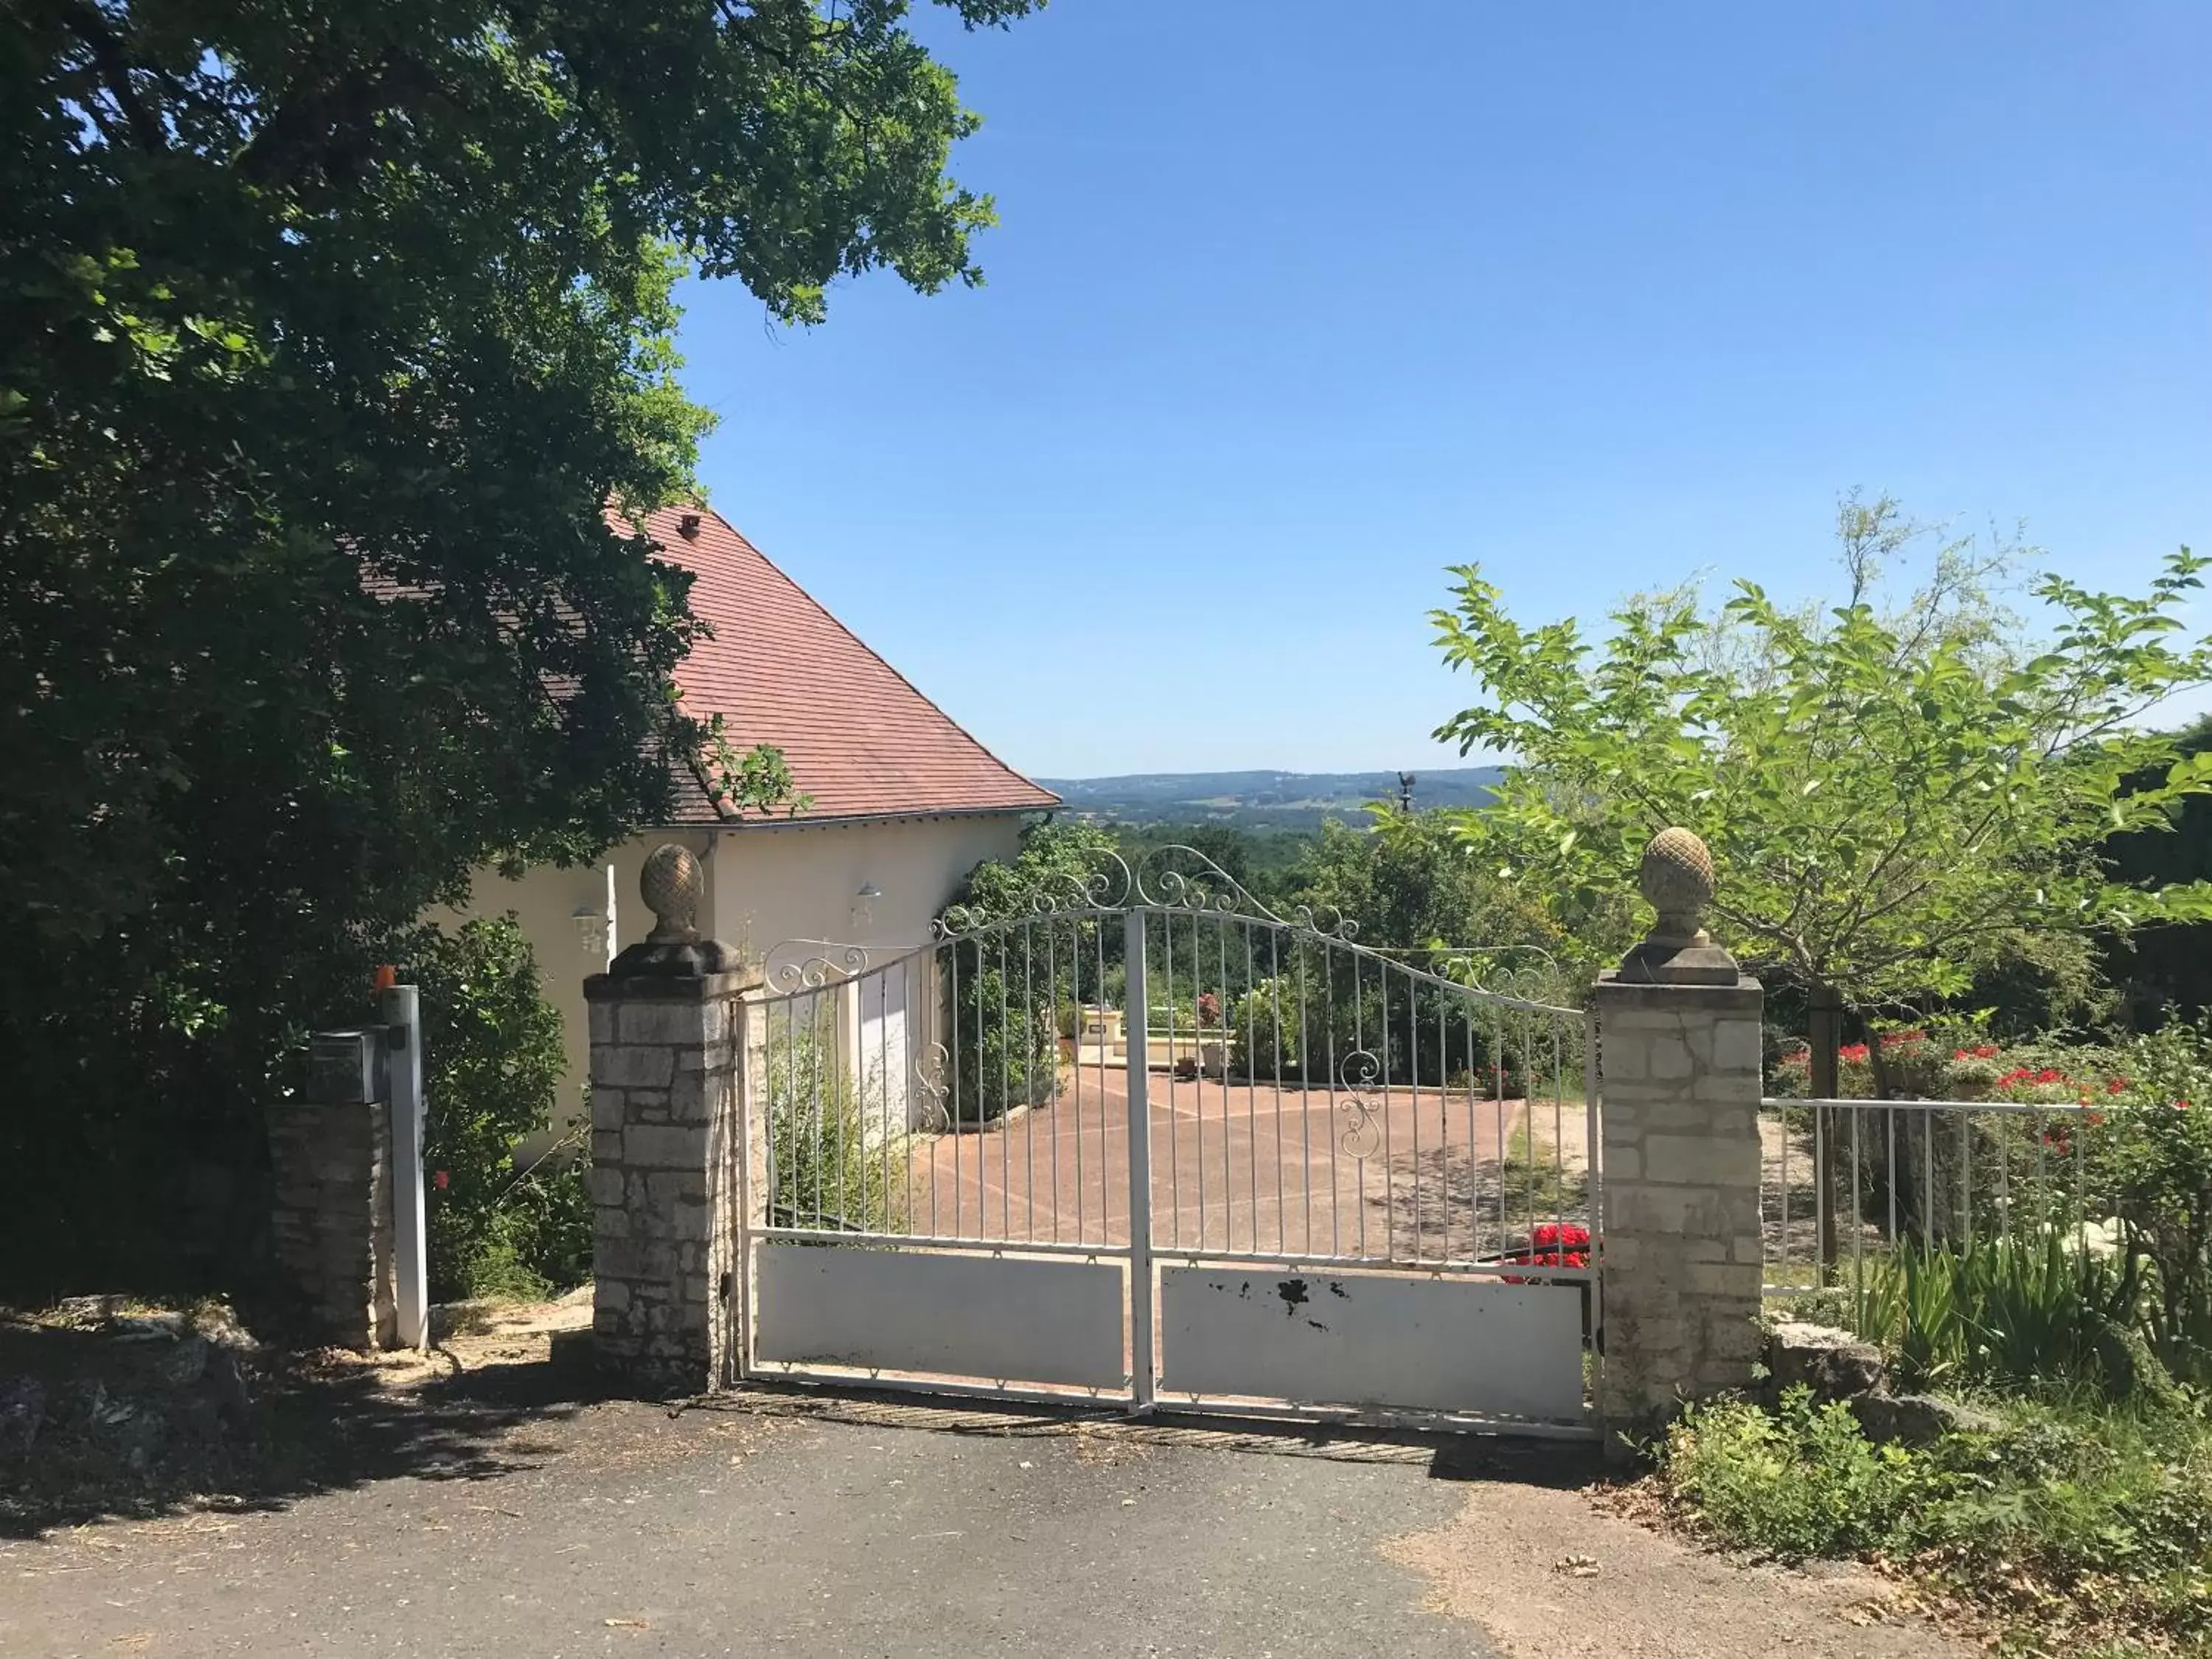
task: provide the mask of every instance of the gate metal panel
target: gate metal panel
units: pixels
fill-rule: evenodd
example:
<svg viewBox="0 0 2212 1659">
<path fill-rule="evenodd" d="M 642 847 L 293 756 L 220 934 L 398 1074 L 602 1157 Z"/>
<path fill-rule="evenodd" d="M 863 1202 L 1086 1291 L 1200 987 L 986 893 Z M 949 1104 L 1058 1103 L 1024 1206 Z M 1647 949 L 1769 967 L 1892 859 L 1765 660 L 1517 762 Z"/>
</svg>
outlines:
<svg viewBox="0 0 2212 1659">
<path fill-rule="evenodd" d="M 1577 1420 L 1583 1414 L 1582 1297 L 1577 1285 L 1352 1273 L 1334 1276 L 1231 1267 L 1165 1267 L 1161 1273 L 1162 1394 L 1285 1400 L 1302 1405 L 1379 1408 L 1556 1423 Z"/>
<path fill-rule="evenodd" d="M 1165 847 L 984 917 L 948 911 L 928 946 L 873 966 L 865 948 L 831 945 L 770 972 L 764 1086 L 744 1106 L 765 1131 L 768 1221 L 746 1236 L 761 1268 L 739 1291 L 756 1362 L 927 1374 L 902 1385 L 1019 1395 L 1028 1383 L 1113 1391 L 1143 1410 L 1163 1370 L 1175 1392 L 1244 1412 L 1319 1402 L 1455 1414 L 1572 1420 L 1580 1410 L 1583 1353 L 1597 1335 L 1598 1134 L 1594 1028 L 1572 1009 L 1550 959 L 1512 947 L 1368 948 L 1346 918 L 1272 913 L 1192 849 Z M 1337 1274 L 1358 1292 L 1359 1310 L 1257 1325 L 1206 1285 L 1238 1275 L 1272 1280 Z M 1126 1061 L 1107 1031 L 1127 1025 Z"/>
<path fill-rule="evenodd" d="M 764 1243 L 755 1249 L 759 1289 L 753 1351 L 755 1362 L 893 1370 L 1102 1389 L 1120 1389 L 1124 1381 L 1122 1321 L 1125 1273 L 1120 1263 Z"/>
</svg>

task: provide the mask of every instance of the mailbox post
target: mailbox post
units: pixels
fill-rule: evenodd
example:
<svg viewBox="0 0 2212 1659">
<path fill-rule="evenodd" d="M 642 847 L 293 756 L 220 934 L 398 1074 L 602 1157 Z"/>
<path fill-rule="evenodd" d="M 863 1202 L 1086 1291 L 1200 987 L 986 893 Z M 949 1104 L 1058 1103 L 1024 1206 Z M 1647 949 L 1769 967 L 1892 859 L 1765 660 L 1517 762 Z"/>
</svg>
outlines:
<svg viewBox="0 0 2212 1659">
<path fill-rule="evenodd" d="M 398 1340 L 392 1270 L 395 1210 L 391 1110 L 392 1048 L 389 1029 L 378 1024 L 313 1034 L 305 1087 L 271 1103 L 269 1113 L 276 1253 L 307 1319 L 325 1339 L 358 1348 L 389 1347 Z"/>
<path fill-rule="evenodd" d="M 423 1151 L 424 1106 L 422 1047 L 418 988 L 412 985 L 390 985 L 379 991 L 380 1009 L 386 1039 L 392 1167 L 393 1257 L 398 1335 L 400 1346 L 420 1348 L 429 1346 Z"/>
<path fill-rule="evenodd" d="M 379 1024 L 314 1034 L 309 1048 L 310 1085 L 303 1098 L 282 1103 L 272 1114 L 272 1149 L 278 1185 L 276 1225 L 281 1255 L 319 1322 L 349 1344 L 425 1347 L 429 1342 L 423 1154 L 424 1106 L 422 1040 L 418 988 L 386 983 L 379 986 Z"/>
</svg>

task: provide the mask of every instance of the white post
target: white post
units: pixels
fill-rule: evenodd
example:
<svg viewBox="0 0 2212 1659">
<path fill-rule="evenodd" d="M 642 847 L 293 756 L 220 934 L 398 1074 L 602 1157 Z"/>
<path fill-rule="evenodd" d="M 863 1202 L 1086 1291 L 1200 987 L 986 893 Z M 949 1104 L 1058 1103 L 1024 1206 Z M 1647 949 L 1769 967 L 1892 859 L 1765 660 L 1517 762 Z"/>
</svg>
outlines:
<svg viewBox="0 0 2212 1659">
<path fill-rule="evenodd" d="M 593 972 L 606 972 L 619 948 L 618 939 L 617 888 L 616 866 L 610 863 L 605 866 L 605 892 L 604 903 L 605 948 L 602 960 L 594 965 Z"/>
<path fill-rule="evenodd" d="M 1146 981 L 1145 912 L 1133 908 L 1125 917 L 1126 1004 L 1134 1013 L 1136 1033 L 1129 1047 L 1127 1071 L 1133 1402 L 1138 1412 L 1150 1412 L 1155 1401 L 1157 1369 L 1154 1355 L 1152 1263 L 1150 1243 L 1152 1195 L 1149 1167 L 1148 989 Z"/>
<path fill-rule="evenodd" d="M 418 988 L 403 985 L 385 988 L 380 996 L 380 1017 L 387 1030 L 390 1049 L 389 1080 L 394 1232 L 393 1251 L 398 1338 L 401 1346 L 421 1349 L 429 1346 L 423 1158 L 424 1110 L 422 1047 Z"/>
</svg>

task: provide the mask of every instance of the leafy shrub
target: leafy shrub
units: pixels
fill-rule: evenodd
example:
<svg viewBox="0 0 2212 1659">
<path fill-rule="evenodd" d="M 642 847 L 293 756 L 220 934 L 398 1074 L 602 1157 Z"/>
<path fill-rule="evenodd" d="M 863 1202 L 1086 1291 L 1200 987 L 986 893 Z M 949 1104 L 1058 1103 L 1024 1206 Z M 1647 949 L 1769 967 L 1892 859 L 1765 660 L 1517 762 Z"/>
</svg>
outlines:
<svg viewBox="0 0 2212 1659">
<path fill-rule="evenodd" d="M 1231 1012 L 1229 1066 L 1232 1072 L 1249 1079 L 1297 1074 L 1302 1050 L 1302 1026 L 1296 986 L 1278 978 L 1261 981 L 1236 1001 Z"/>
<path fill-rule="evenodd" d="M 2096 1651 L 2205 1651 L 2212 1626 L 2212 1442 L 2194 1408 L 2125 1413 L 2064 1400 L 2046 1405 L 2010 1403 L 1994 1432 L 1948 1435 L 1923 1452 L 1871 1446 L 1844 1406 L 1818 1407 L 1796 1389 L 1771 1416 L 1745 1402 L 1692 1407 L 1660 1448 L 1660 1478 L 1671 1504 L 1724 1543 L 1789 1557 L 1880 1554 L 1906 1560 L 2008 1621 L 2042 1653 L 2106 1643 Z"/>
<path fill-rule="evenodd" d="M 2063 1595 L 2090 1607 L 2133 1603 L 2122 1618 L 2139 1632 L 2203 1638 L 2212 1621 L 2212 1602 L 2205 1590 L 2207 1567 L 2212 1567 L 2212 1448 L 2194 1413 L 2115 1414 L 2063 1404 L 2046 1407 L 2015 1407 L 2005 1429 L 1990 1437 L 1954 1437 L 1936 1448 L 1935 1463 L 1947 1479 L 1944 1503 L 1918 1520 L 1917 1541 L 1940 1552 L 1952 1567 L 1967 1564 L 2000 1585 L 2026 1577 L 2043 1597 Z M 2049 1602 L 2033 1607 L 2040 1621 L 2050 1622 Z"/>
<path fill-rule="evenodd" d="M 1055 1041 L 1065 1018 L 1063 1006 L 1099 994 L 1097 969 L 1084 977 L 1097 930 L 1096 920 L 1040 912 L 1036 903 L 1082 906 L 1102 896 L 1099 882 L 1113 846 L 1110 836 L 1093 825 L 1045 823 L 1030 825 L 1014 860 L 985 860 L 974 867 L 942 918 L 957 937 L 941 951 L 938 964 L 945 1001 L 942 1016 L 955 1066 L 946 1109 L 963 1122 L 988 1122 L 1016 1107 L 1052 1099 L 1057 1085 L 1058 1054 Z"/>
<path fill-rule="evenodd" d="M 769 1129 L 772 1176 L 771 1218 L 776 1225 L 847 1231 L 896 1231 L 903 1223 L 907 1148 L 905 1125 L 886 1122 L 880 1098 L 872 1101 L 852 1084 L 825 1042 L 803 1028 L 772 1036 L 768 1047 Z"/>
<path fill-rule="evenodd" d="M 511 915 L 471 919 L 451 934 L 427 924 L 403 934 L 393 960 L 402 980 L 418 985 L 424 1026 L 426 1209 L 431 1293 L 440 1299 L 488 1295 L 540 1296 L 589 1278 L 591 1222 L 581 1123 L 559 1125 L 567 1132 L 556 1150 L 524 1171 L 514 1166 L 518 1145 L 550 1127 L 566 1068 L 561 1015 L 542 995 L 540 975 L 527 938 Z"/>
<path fill-rule="evenodd" d="M 1790 1389 L 1774 1416 L 1746 1401 L 1690 1406 L 1669 1432 L 1662 1455 L 1673 1498 L 1723 1541 L 1789 1559 L 1850 1555 L 1888 1548 L 1899 1540 L 1908 1510 L 1926 1486 L 1925 1475 L 1910 1453 L 1897 1446 L 1876 1447 L 1867 1442 L 1848 1408 L 1839 1403 L 1815 1405 L 1808 1389 Z"/>
<path fill-rule="evenodd" d="M 2096 1181 L 2119 1218 L 2124 1254 L 2150 1264 L 2153 1285 L 2145 1315 L 2152 1343 L 2178 1376 L 2204 1381 L 2212 1370 L 2212 1042 L 2202 1030 L 2179 1027 L 2137 1039 L 2120 1057 L 2127 1070 L 2087 1143 Z"/>
<path fill-rule="evenodd" d="M 954 1048 L 956 1079 L 945 1103 L 949 1113 L 963 1122 L 988 1122 L 1019 1106 L 1051 1100 L 1057 1086 L 1056 1016 L 1052 1004 L 1041 1000 L 1042 989 L 1024 985 L 1019 964 L 1003 973 L 982 947 L 963 943 L 951 947 L 959 966 L 945 981 L 947 1029 L 958 1034 Z"/>
</svg>

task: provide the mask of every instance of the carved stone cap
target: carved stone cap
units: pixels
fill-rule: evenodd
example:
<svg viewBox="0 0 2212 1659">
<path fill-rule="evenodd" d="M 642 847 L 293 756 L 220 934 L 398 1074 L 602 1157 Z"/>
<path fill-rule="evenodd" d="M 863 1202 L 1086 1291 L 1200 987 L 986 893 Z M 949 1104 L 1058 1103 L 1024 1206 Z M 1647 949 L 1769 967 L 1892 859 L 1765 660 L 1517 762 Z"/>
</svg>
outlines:
<svg viewBox="0 0 2212 1659">
<path fill-rule="evenodd" d="M 640 890 L 645 903 L 655 915 L 655 926 L 647 935 L 649 944 L 689 944 L 698 940 L 697 912 L 704 896 L 704 873 L 696 858 L 684 846 L 665 842 L 647 857 L 640 873 Z"/>
<path fill-rule="evenodd" d="M 1643 853 L 1638 878 L 1638 890 L 1657 914 L 1648 937 L 1625 957 L 1619 976 L 1623 981 L 1682 985 L 1735 985 L 1739 976 L 1738 964 L 1728 951 L 1714 945 L 1700 918 L 1715 894 L 1715 873 L 1710 851 L 1699 837 L 1686 829 L 1669 826 L 1653 836 Z"/>
<path fill-rule="evenodd" d="M 1643 896 L 1658 914 L 1647 939 L 1686 945 L 1711 943 L 1699 919 L 1715 892 L 1714 871 L 1710 852 L 1700 838 L 1685 828 L 1662 829 L 1647 844 L 1641 860 L 1638 886 Z"/>
<path fill-rule="evenodd" d="M 688 848 L 675 843 L 663 843 L 647 857 L 640 873 L 640 894 L 655 917 L 655 925 L 643 942 L 622 951 L 609 969 L 610 977 L 696 977 L 732 971 L 739 966 L 737 952 L 717 939 L 702 937 L 697 919 L 705 892 L 704 872 L 698 860 Z"/>
</svg>

